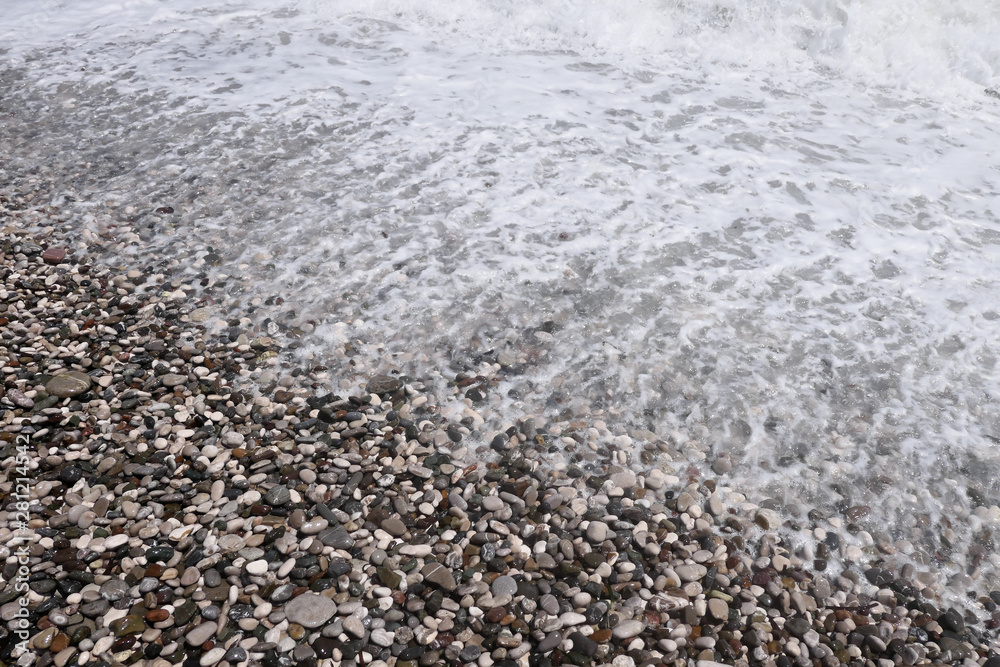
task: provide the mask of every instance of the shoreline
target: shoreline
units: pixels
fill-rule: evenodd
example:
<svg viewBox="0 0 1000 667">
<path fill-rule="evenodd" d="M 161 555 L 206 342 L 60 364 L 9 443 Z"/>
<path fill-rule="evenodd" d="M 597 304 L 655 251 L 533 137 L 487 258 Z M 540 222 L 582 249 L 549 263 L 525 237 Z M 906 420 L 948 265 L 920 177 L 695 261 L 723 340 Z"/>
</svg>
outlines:
<svg viewBox="0 0 1000 667">
<path fill-rule="evenodd" d="M 8 474 L 19 462 L 17 443 L 26 441 L 30 486 L 28 605 L 15 594 L 17 555 L 7 546 L 0 614 L 10 623 L 16 606 L 31 609 L 29 646 L 40 664 L 264 665 L 330 660 L 344 664 L 427 665 L 686 664 L 691 660 L 753 665 L 924 664 L 955 662 L 996 667 L 999 593 L 968 602 L 991 620 L 934 605 L 919 590 L 933 591 L 911 569 L 877 565 L 836 575 L 815 571 L 777 532 L 786 517 L 750 502 L 712 479 L 688 480 L 615 466 L 596 476 L 576 467 L 553 475 L 536 460 L 547 443 L 528 419 L 495 436 L 477 431 L 478 421 L 467 413 L 447 424 L 429 408 L 421 386 L 391 376 L 370 377 L 366 394 L 315 395 L 307 378 L 276 375 L 262 392 L 251 392 L 250 367 L 267 369 L 279 352 L 277 341 L 246 318 L 230 320 L 224 343 L 200 330 L 212 311 L 178 299 L 178 289 L 136 290 L 143 271 L 102 268 L 99 260 L 60 252 L 62 239 L 33 237 L 8 219 L 4 235 L 3 339 L 9 353 L 4 368 L 5 511 L 0 542 L 11 543 L 15 492 Z M 499 460 L 487 463 L 476 449 L 485 445 Z M 0 660 L 15 658 L 9 633 Z"/>
</svg>

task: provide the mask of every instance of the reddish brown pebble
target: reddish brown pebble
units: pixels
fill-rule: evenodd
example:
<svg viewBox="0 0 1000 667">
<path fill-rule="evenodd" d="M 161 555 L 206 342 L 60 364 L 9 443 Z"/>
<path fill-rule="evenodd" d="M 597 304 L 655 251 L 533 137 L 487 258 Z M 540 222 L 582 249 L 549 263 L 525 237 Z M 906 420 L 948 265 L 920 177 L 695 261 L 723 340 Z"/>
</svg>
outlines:
<svg viewBox="0 0 1000 667">
<path fill-rule="evenodd" d="M 165 621 L 169 616 L 169 612 L 163 609 L 155 609 L 147 612 L 145 616 L 146 620 L 147 620 L 153 623 Z"/>
<path fill-rule="evenodd" d="M 131 635 L 119 638 L 113 643 L 111 651 L 116 653 L 132 647 L 136 642 L 138 638 L 134 635 Z"/>
<path fill-rule="evenodd" d="M 155 212 L 161 214 L 170 214 L 174 212 L 173 208 L 169 206 L 162 206 L 155 209 Z"/>
<path fill-rule="evenodd" d="M 69 646 L 70 642 L 70 638 L 64 633 L 61 632 L 57 634 L 49 648 L 52 653 L 56 653 L 60 652 Z"/>
<path fill-rule="evenodd" d="M 65 259 L 67 252 L 64 247 L 52 247 L 45 250 L 42 255 L 42 258 L 45 263 L 55 265 L 60 263 Z"/>
<path fill-rule="evenodd" d="M 610 640 L 612 636 L 612 631 L 609 629 L 601 629 L 596 631 L 591 635 L 590 634 L 590 639 L 598 643 L 602 643 L 606 642 Z"/>
</svg>

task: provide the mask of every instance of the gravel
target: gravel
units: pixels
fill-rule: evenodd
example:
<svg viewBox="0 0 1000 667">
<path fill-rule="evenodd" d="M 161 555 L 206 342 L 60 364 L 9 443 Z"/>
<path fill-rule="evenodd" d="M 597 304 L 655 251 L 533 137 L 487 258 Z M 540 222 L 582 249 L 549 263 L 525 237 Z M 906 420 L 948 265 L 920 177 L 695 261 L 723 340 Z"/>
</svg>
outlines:
<svg viewBox="0 0 1000 667">
<path fill-rule="evenodd" d="M 323 369 L 281 373 L 287 339 L 247 314 L 210 330 L 217 315 L 210 302 L 190 302 L 182 286 L 143 268 L 114 269 L 50 233 L 38 234 L 11 223 L 4 232 L 0 294 L 4 385 L 0 459 L 7 471 L 26 462 L 30 473 L 30 520 L 21 527 L 11 478 L 2 483 L 0 616 L 12 627 L 25 599 L 30 629 L 24 645 L 7 629 L 0 659 L 20 664 L 269 665 L 452 665 L 739 665 L 886 667 L 945 663 L 997 667 L 1000 592 L 972 597 L 959 606 L 942 598 L 938 572 L 869 547 L 856 562 L 834 567 L 837 525 L 811 518 L 812 541 L 788 539 L 790 518 L 699 472 L 628 468 L 613 454 L 584 466 L 546 464 L 552 446 L 606 424 L 578 424 L 552 434 L 537 416 L 526 415 L 494 433 L 469 397 L 456 412 L 419 378 L 377 374 L 339 394 L 316 391 Z M 12 541 L 21 536 L 27 542 L 27 596 L 16 586 L 19 560 Z M 455 397 L 466 391 L 478 379 L 454 377 Z M 864 507 L 850 507 L 851 517 L 866 516 Z"/>
</svg>

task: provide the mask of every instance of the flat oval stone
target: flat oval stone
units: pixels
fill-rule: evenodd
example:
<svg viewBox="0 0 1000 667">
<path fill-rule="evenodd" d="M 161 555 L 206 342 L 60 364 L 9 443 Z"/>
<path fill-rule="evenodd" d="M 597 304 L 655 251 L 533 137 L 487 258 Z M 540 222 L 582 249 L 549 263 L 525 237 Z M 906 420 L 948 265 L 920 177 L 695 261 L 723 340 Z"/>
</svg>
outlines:
<svg viewBox="0 0 1000 667">
<path fill-rule="evenodd" d="M 642 632 L 644 625 L 641 621 L 635 620 L 629 620 L 621 622 L 612 629 L 612 636 L 620 640 L 629 639 L 638 635 Z"/>
<path fill-rule="evenodd" d="M 729 608 L 725 601 L 716 598 L 708 599 L 707 607 L 710 614 L 713 618 L 719 621 L 724 621 L 728 620 Z"/>
<path fill-rule="evenodd" d="M 390 589 L 394 589 L 398 587 L 402 580 L 401 576 L 395 572 L 384 567 L 377 567 L 376 572 L 379 579 L 384 585 Z"/>
<path fill-rule="evenodd" d="M 16 405 L 24 409 L 30 409 L 34 407 L 34 401 L 19 390 L 12 388 L 7 391 L 6 396 L 10 400 Z"/>
<path fill-rule="evenodd" d="M 32 646 L 37 649 L 46 649 L 50 647 L 58 632 L 58 628 L 54 627 L 49 627 L 34 637 L 32 641 Z"/>
<path fill-rule="evenodd" d="M 152 623 L 155 623 L 165 621 L 169 616 L 169 612 L 164 609 L 154 609 L 147 612 L 145 616 L 146 620 Z"/>
<path fill-rule="evenodd" d="M 481 647 L 474 645 L 470 645 L 463 648 L 459 655 L 459 659 L 464 663 L 476 662 L 482 653 Z"/>
<path fill-rule="evenodd" d="M 381 521 L 381 528 L 391 535 L 398 537 L 403 536 L 407 531 L 405 524 L 397 517 L 391 517 Z"/>
<path fill-rule="evenodd" d="M 222 583 L 222 578 L 220 573 L 214 567 L 209 569 L 204 572 L 204 583 L 207 588 L 214 588 L 220 586 Z"/>
<path fill-rule="evenodd" d="M 591 521 L 586 532 L 588 538 L 591 542 L 600 543 L 607 539 L 608 533 L 609 532 L 607 524 L 601 521 Z"/>
<path fill-rule="evenodd" d="M 79 467 L 73 466 L 64 466 L 59 472 L 59 479 L 68 486 L 72 486 L 83 477 L 83 472 Z"/>
<path fill-rule="evenodd" d="M 267 572 L 268 568 L 268 564 L 266 560 L 261 559 L 247 563 L 246 568 L 247 572 L 253 575 L 261 575 Z"/>
<path fill-rule="evenodd" d="M 452 573 L 445 567 L 439 563 L 432 562 L 425 565 L 421 571 L 425 581 L 433 583 L 447 592 L 455 590 L 457 584 Z"/>
<path fill-rule="evenodd" d="M 199 660 L 200 667 L 209 667 L 219 662 L 226 654 L 226 649 L 223 647 L 215 647 L 203 655 Z"/>
<path fill-rule="evenodd" d="M 675 571 L 682 580 L 684 582 L 696 581 L 706 576 L 707 572 L 707 568 L 703 565 L 699 564 L 683 564 L 676 567 Z"/>
<path fill-rule="evenodd" d="M 324 545 L 333 547 L 337 549 L 349 549 L 354 546 L 356 540 L 352 539 L 344 526 L 339 525 L 334 527 L 328 528 L 320 532 L 317 537 Z"/>
<path fill-rule="evenodd" d="M 124 534 L 114 535 L 105 539 L 104 546 L 106 550 L 113 550 L 129 542 L 129 536 L 123 533 Z"/>
<path fill-rule="evenodd" d="M 55 247 L 50 247 L 44 250 L 42 254 L 42 258 L 45 263 L 52 265 L 56 265 L 62 262 L 66 258 L 67 252 L 67 248 L 60 246 L 53 246 Z"/>
<path fill-rule="evenodd" d="M 89 618 L 95 618 L 104 614 L 110 609 L 110 603 L 102 597 L 101 599 L 83 604 L 80 608 L 80 613 Z"/>
<path fill-rule="evenodd" d="M 161 382 L 163 386 L 170 388 L 178 386 L 187 382 L 187 376 L 185 375 L 168 373 L 161 377 Z"/>
<path fill-rule="evenodd" d="M 247 653 L 241 646 L 233 646 L 225 655 L 226 661 L 232 664 L 236 664 L 245 661 L 247 658 Z"/>
<path fill-rule="evenodd" d="M 147 562 L 151 563 L 160 562 L 167 562 L 172 558 L 175 552 L 173 548 L 167 545 L 157 545 L 146 550 L 145 555 Z"/>
<path fill-rule="evenodd" d="M 128 596 L 129 592 L 129 587 L 127 583 L 120 579 L 110 579 L 100 586 L 100 595 L 106 600 L 114 602 Z"/>
<path fill-rule="evenodd" d="M 83 373 L 76 371 L 70 371 L 54 377 L 45 385 L 46 392 L 51 395 L 60 398 L 66 398 L 76 396 L 83 393 L 89 389 L 91 385 L 91 380 L 89 376 Z"/>
<path fill-rule="evenodd" d="M 198 610 L 198 608 L 192 600 L 188 599 L 183 603 L 176 607 L 174 611 L 174 619 L 177 625 L 180 626 L 187 624 Z"/>
<path fill-rule="evenodd" d="M 271 488 L 263 497 L 263 502 L 272 506 L 280 506 L 286 504 L 290 499 L 290 491 L 284 486 L 279 485 Z"/>
<path fill-rule="evenodd" d="M 488 496 L 483 499 L 482 504 L 483 508 L 491 512 L 496 512 L 501 510 L 504 506 L 503 500 L 496 496 Z"/>
<path fill-rule="evenodd" d="M 539 654 L 543 654 L 553 650 L 562 642 L 562 634 L 558 631 L 552 631 L 542 640 L 536 645 L 536 650 Z"/>
<path fill-rule="evenodd" d="M 284 602 L 291 598 L 294 591 L 294 585 L 290 584 L 285 584 L 276 588 L 273 592 L 270 597 L 271 602 L 278 603 Z"/>
<path fill-rule="evenodd" d="M 215 602 L 220 602 L 228 599 L 229 596 L 230 586 L 226 585 L 221 585 L 217 587 L 203 589 L 207 600 Z"/>
<path fill-rule="evenodd" d="M 314 593 L 305 593 L 288 602 L 284 608 L 286 617 L 290 623 L 295 623 L 309 629 L 320 627 L 328 621 L 337 611 L 337 605 L 328 597 Z"/>
<path fill-rule="evenodd" d="M 343 624 L 344 630 L 359 638 L 364 638 L 366 631 L 361 620 L 355 616 L 351 615 L 344 619 Z"/>
<path fill-rule="evenodd" d="M 190 312 L 188 318 L 193 322 L 203 322 L 208 320 L 211 316 L 211 311 L 207 308 L 198 308 Z"/>
<path fill-rule="evenodd" d="M 189 567 L 185 569 L 180 581 L 182 586 L 190 586 L 198 582 L 200 578 L 200 571 L 195 567 Z"/>
<path fill-rule="evenodd" d="M 197 626 L 186 634 L 185 639 L 190 646 L 200 646 L 214 636 L 218 627 L 217 623 L 209 621 L 201 624 Z"/>
<path fill-rule="evenodd" d="M 372 644 L 385 648 L 387 648 L 391 646 L 394 640 L 394 633 L 385 630 L 380 628 L 372 631 L 369 639 Z"/>
<path fill-rule="evenodd" d="M 210 605 L 201 609 L 201 615 L 204 620 L 209 621 L 216 621 L 221 615 L 221 610 L 218 606 Z M 230 618 L 237 621 L 244 617 L 233 614 L 232 609 L 230 612 Z M 236 607 L 247 607 L 250 605 L 236 605 Z M 252 607 L 251 609 L 251 616 L 252 614 Z"/>
<path fill-rule="evenodd" d="M 238 551 L 245 546 L 245 540 L 240 536 L 232 534 L 228 534 L 219 538 L 218 545 L 224 552 L 233 552 Z"/>
<path fill-rule="evenodd" d="M 254 547 L 248 547 L 241 550 L 238 554 L 248 561 L 252 561 L 260 559 L 265 555 L 265 551 L 262 549 Z"/>
<path fill-rule="evenodd" d="M 130 615 L 117 619 L 110 624 L 110 628 L 116 637 L 120 637 L 134 634 L 138 634 L 146 630 L 146 626 L 143 617 L 136 615 Z"/>
<path fill-rule="evenodd" d="M 320 533 L 330 525 L 327 519 L 318 516 L 303 523 L 298 530 L 304 535 L 314 535 Z"/>
<path fill-rule="evenodd" d="M 138 589 L 141 595 L 157 590 L 159 587 L 160 583 L 159 579 L 152 577 L 145 577 L 140 581 Z"/>
<path fill-rule="evenodd" d="M 498 597 L 504 595 L 508 595 L 512 596 L 516 594 L 517 590 L 517 582 L 513 577 L 505 575 L 496 578 L 491 586 L 491 591 L 494 597 Z"/>
<path fill-rule="evenodd" d="M 403 383 L 399 378 L 383 375 L 376 375 L 369 380 L 366 386 L 366 392 L 373 394 L 382 394 L 395 392 L 402 388 Z"/>
<path fill-rule="evenodd" d="M 55 667 L 65 667 L 77 652 L 78 648 L 71 646 L 64 649 L 55 655 L 52 661 Z"/>
<path fill-rule="evenodd" d="M 433 552 L 433 547 L 430 545 L 415 545 L 407 544 L 400 547 L 399 554 L 421 558 L 428 556 Z"/>
</svg>

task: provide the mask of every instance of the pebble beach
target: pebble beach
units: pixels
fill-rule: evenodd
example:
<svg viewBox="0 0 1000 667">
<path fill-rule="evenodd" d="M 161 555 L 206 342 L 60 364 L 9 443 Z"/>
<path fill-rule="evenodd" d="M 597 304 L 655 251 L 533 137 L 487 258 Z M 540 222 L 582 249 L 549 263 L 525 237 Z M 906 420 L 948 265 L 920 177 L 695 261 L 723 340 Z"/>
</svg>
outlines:
<svg viewBox="0 0 1000 667">
<path fill-rule="evenodd" d="M 268 323 L 230 315 L 222 332 L 205 327 L 221 308 L 147 265 L 117 266 L 96 248 L 90 253 L 40 197 L 11 188 L 0 197 L 0 329 L 3 363 L 0 552 L 4 560 L 0 590 L 0 663 L 21 665 L 272 666 L 280 665 L 545 667 L 563 665 L 837 667 L 944 665 L 1000 667 L 1000 591 L 979 591 L 958 602 L 946 598 L 934 566 L 917 568 L 890 544 L 846 548 L 846 524 L 816 514 L 793 518 L 732 490 L 724 462 L 674 475 L 629 461 L 610 432 L 606 445 L 590 448 L 597 466 L 546 466 L 546 452 L 586 446 L 585 432 L 609 433 L 600 418 L 556 430 L 528 412 L 497 429 L 479 409 L 491 377 L 457 374 L 440 387 L 406 375 L 373 373 L 353 389 L 331 393 L 328 368 L 298 366 L 287 336 Z M 467 405 L 457 420 L 436 410 L 443 392 Z M 809 530 L 811 541 L 788 540 L 788 528 Z"/>
</svg>

